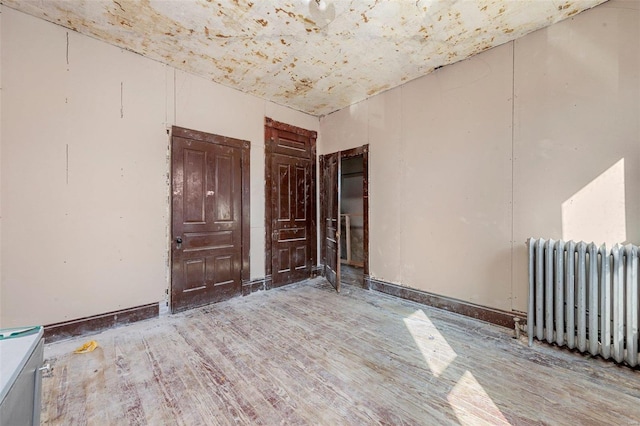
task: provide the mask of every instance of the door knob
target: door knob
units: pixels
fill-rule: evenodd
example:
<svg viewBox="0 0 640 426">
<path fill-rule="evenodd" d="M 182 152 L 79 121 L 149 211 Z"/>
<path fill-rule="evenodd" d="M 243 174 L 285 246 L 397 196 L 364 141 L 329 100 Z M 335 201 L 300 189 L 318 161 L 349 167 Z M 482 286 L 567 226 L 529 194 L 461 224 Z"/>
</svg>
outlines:
<svg viewBox="0 0 640 426">
<path fill-rule="evenodd" d="M 181 237 L 177 237 L 176 239 L 176 243 L 178 244 L 182 244 L 182 239 Z"/>
</svg>

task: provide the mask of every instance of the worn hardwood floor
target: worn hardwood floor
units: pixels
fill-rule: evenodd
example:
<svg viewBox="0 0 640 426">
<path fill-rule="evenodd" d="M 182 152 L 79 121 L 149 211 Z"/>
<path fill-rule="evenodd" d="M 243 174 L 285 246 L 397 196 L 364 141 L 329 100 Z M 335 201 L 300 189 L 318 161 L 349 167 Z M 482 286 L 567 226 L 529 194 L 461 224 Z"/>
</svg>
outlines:
<svg viewBox="0 0 640 426">
<path fill-rule="evenodd" d="M 137 425 L 294 424 L 358 425 L 371 424 L 419 424 L 428 425 L 483 424 L 622 425 L 640 422 L 640 372 L 541 344 L 528 348 L 524 339 L 514 341 L 511 330 L 347 285 L 338 295 L 321 278 L 173 315 L 154 319 L 73 340 L 46 345 L 45 355 L 55 370 L 43 381 L 43 424 Z M 72 354 L 73 349 L 90 339 L 98 340 L 99 348 L 88 354 Z"/>
<path fill-rule="evenodd" d="M 341 283 L 352 285 L 359 287 L 364 287 L 364 275 L 363 268 L 349 265 L 345 264 L 341 264 Z"/>
</svg>

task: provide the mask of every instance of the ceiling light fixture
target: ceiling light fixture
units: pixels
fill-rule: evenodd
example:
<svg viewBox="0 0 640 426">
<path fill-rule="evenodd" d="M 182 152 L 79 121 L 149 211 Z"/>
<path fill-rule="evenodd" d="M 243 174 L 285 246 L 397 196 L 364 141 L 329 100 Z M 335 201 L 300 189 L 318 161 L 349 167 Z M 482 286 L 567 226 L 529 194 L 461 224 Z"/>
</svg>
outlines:
<svg viewBox="0 0 640 426">
<path fill-rule="evenodd" d="M 325 11 L 327 7 L 327 5 L 325 1 L 323 0 L 315 0 L 316 3 L 319 10 L 321 11 Z"/>
</svg>

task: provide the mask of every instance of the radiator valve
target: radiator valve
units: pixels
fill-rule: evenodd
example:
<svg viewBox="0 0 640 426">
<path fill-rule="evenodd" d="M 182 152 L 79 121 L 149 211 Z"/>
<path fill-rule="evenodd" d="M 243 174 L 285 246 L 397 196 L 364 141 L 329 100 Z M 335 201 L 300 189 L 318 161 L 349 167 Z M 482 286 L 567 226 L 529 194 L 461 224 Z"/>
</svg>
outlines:
<svg viewBox="0 0 640 426">
<path fill-rule="evenodd" d="M 515 317 L 513 318 L 514 322 L 514 338 L 516 339 L 520 339 L 520 334 L 522 329 L 523 330 L 525 326 L 520 324 L 521 319 L 519 317 Z"/>
</svg>

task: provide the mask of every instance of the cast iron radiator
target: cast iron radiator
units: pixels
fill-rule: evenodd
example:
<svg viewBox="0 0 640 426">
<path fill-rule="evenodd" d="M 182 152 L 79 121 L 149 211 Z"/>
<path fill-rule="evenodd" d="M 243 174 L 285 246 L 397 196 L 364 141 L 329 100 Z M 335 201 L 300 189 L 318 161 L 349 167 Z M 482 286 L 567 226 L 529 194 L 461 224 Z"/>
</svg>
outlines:
<svg viewBox="0 0 640 426">
<path fill-rule="evenodd" d="M 638 271 L 639 247 L 629 244 L 624 246 L 617 244 L 611 248 L 590 243 L 569 241 L 570 242 L 530 238 L 528 242 L 529 276 L 529 298 L 527 328 L 530 347 L 534 338 L 613 360 L 619 363 L 624 362 L 633 367 L 638 364 L 639 332 L 639 276 Z"/>
</svg>

